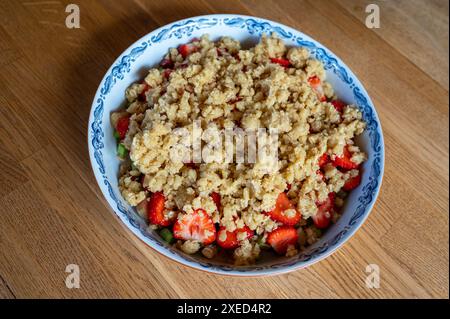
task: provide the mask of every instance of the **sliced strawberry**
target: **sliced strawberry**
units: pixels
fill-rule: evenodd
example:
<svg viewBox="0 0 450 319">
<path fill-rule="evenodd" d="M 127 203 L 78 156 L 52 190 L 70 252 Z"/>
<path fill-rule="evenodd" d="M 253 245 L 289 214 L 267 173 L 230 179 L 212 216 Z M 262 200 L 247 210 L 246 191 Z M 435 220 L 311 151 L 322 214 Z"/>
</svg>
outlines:
<svg viewBox="0 0 450 319">
<path fill-rule="evenodd" d="M 160 66 L 165 69 L 169 69 L 173 68 L 174 64 L 172 60 L 168 58 L 163 59 L 160 63 Z"/>
<path fill-rule="evenodd" d="M 343 187 L 343 188 L 345 191 L 349 191 L 354 189 L 360 185 L 361 181 L 361 175 L 359 172 L 358 175 L 354 177 L 347 180 Z"/>
<path fill-rule="evenodd" d="M 129 124 L 129 116 L 124 116 L 117 121 L 116 129 L 120 137 L 120 139 L 124 139 L 128 130 Z"/>
<path fill-rule="evenodd" d="M 143 85 L 144 83 L 144 88 L 140 94 L 138 96 L 138 101 L 142 102 L 146 102 L 147 97 L 146 96 L 147 91 L 150 89 L 150 86 L 144 82 Z"/>
<path fill-rule="evenodd" d="M 289 245 L 297 245 L 298 235 L 297 230 L 293 227 L 286 226 L 282 226 L 269 233 L 267 239 L 267 243 L 272 246 L 272 247 L 277 253 L 282 255 L 286 253 Z"/>
<path fill-rule="evenodd" d="M 192 53 L 197 51 L 197 47 L 193 45 L 189 44 L 183 44 L 178 47 L 178 50 L 180 54 L 181 54 L 183 58 L 185 58 Z"/>
<path fill-rule="evenodd" d="M 320 86 L 321 86 L 321 81 L 319 77 L 315 75 L 309 78 L 308 79 L 309 85 L 310 83 L 311 87 L 316 88 Z"/>
<path fill-rule="evenodd" d="M 249 238 L 253 237 L 254 233 L 248 226 L 245 226 L 232 232 L 226 230 L 226 227 L 223 226 L 219 228 L 217 239 L 216 241 L 219 246 L 225 249 L 234 249 L 238 247 L 239 246 L 239 242 L 237 236 L 238 232 L 246 232 L 246 236 L 245 239 L 249 239 Z M 221 238 L 224 231 L 226 235 L 225 240 L 221 240 Z"/>
<path fill-rule="evenodd" d="M 210 195 L 216 206 L 218 211 L 220 211 L 221 205 L 221 198 L 220 194 L 216 192 L 212 192 Z"/>
<path fill-rule="evenodd" d="M 308 81 L 311 86 L 316 93 L 320 101 L 322 102 L 326 101 L 326 96 L 325 96 L 321 81 L 319 77 L 315 75 L 309 78 L 308 77 Z"/>
<path fill-rule="evenodd" d="M 319 158 L 319 162 L 318 163 L 320 168 L 322 168 L 327 164 L 330 162 L 329 154 L 325 153 Z"/>
<path fill-rule="evenodd" d="M 295 225 L 300 221 L 301 217 L 300 211 L 296 210 L 294 206 L 287 196 L 286 193 L 282 192 L 278 196 L 275 207 L 272 211 L 268 212 L 268 214 L 273 220 L 278 221 L 286 225 L 291 226 Z M 295 210 L 295 214 L 293 216 L 289 216 L 285 215 L 286 210 Z"/>
<path fill-rule="evenodd" d="M 187 240 L 192 240 L 200 242 L 205 245 L 210 244 L 216 240 L 216 229 L 214 224 L 212 220 L 203 209 L 196 209 L 193 213 L 189 214 L 185 214 L 175 222 L 173 229 L 174 237 L 178 239 Z"/>
<path fill-rule="evenodd" d="M 183 44 L 178 47 L 178 52 L 184 57 L 182 58 L 186 58 L 189 55 L 190 51 L 189 45 L 187 44 Z"/>
<path fill-rule="evenodd" d="M 348 149 L 348 146 L 345 146 L 342 155 L 338 157 L 337 155 L 332 164 L 336 166 L 340 167 L 346 170 L 356 169 L 359 165 L 351 161 L 351 159 L 352 155 Z"/>
<path fill-rule="evenodd" d="M 150 223 L 156 225 L 164 226 L 168 226 L 172 224 L 173 220 L 168 220 L 164 214 L 165 206 L 165 197 L 162 192 L 156 192 L 151 195 L 147 208 L 148 218 Z"/>
<path fill-rule="evenodd" d="M 344 108 L 346 105 L 345 103 L 340 100 L 334 100 L 330 102 L 338 112 L 342 113 Z"/>
<path fill-rule="evenodd" d="M 329 193 L 327 199 L 319 204 L 318 206 L 322 209 L 328 211 L 333 209 L 334 208 L 335 198 L 336 196 L 334 192 L 330 192 L 332 193 Z"/>
<path fill-rule="evenodd" d="M 168 68 L 164 70 L 163 73 L 163 77 L 167 79 L 168 79 L 170 75 L 173 71 L 173 70 Z"/>
<path fill-rule="evenodd" d="M 330 223 L 332 216 L 335 200 L 335 193 L 333 192 L 331 193 L 330 193 L 325 201 L 321 203 L 317 203 L 318 211 L 316 215 L 312 217 L 315 226 L 320 229 L 324 229 L 328 227 Z"/>
<path fill-rule="evenodd" d="M 274 63 L 278 64 L 284 67 L 289 67 L 290 65 L 290 61 L 286 59 L 282 58 L 270 58 L 271 62 Z"/>
<path fill-rule="evenodd" d="M 228 49 L 226 48 L 217 48 L 216 51 L 217 49 L 217 53 L 219 57 L 224 56 L 227 52 L 228 54 Z"/>
</svg>

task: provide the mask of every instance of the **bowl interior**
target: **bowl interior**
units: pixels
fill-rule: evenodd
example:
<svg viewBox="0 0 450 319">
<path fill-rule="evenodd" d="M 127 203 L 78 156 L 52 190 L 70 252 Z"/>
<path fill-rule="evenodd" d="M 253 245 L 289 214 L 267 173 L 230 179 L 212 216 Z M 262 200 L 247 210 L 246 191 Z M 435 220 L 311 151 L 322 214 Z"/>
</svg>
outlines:
<svg viewBox="0 0 450 319">
<path fill-rule="evenodd" d="M 89 145 L 92 165 L 99 185 L 112 208 L 130 230 L 156 250 L 171 258 L 188 265 L 213 272 L 248 275 L 278 273 L 306 266 L 327 256 L 351 236 L 366 218 L 376 198 L 381 182 L 384 159 L 383 143 L 381 130 L 376 112 L 366 92 L 354 74 L 334 54 L 317 42 L 298 31 L 274 22 L 258 18 L 234 15 L 213 15 L 183 20 L 158 29 L 147 35 L 134 44 L 122 54 L 108 71 L 99 88 L 92 107 L 89 128 Z M 242 42 L 244 47 L 249 47 L 257 43 L 263 31 L 267 34 L 274 32 L 289 46 L 304 46 L 309 48 L 312 55 L 324 63 L 328 80 L 333 86 L 339 97 L 346 102 L 355 104 L 362 110 L 364 118 L 368 125 L 367 130 L 357 140 L 358 145 L 368 154 L 368 161 L 363 164 L 362 183 L 347 199 L 342 216 L 336 224 L 332 226 L 318 242 L 308 248 L 297 256 L 289 258 L 265 254 L 257 264 L 252 266 L 235 267 L 226 260 L 209 260 L 201 256 L 190 256 L 165 244 L 156 233 L 147 231 L 147 226 L 132 207 L 123 200 L 118 189 L 118 173 L 119 161 L 116 155 L 116 144 L 109 118 L 111 112 L 123 106 L 125 100 L 124 93 L 127 87 L 134 82 L 143 79 L 148 69 L 158 64 L 169 48 L 187 42 L 194 37 L 199 37 L 204 34 L 209 34 L 211 40 L 216 40 L 223 36 L 230 36 Z"/>
</svg>

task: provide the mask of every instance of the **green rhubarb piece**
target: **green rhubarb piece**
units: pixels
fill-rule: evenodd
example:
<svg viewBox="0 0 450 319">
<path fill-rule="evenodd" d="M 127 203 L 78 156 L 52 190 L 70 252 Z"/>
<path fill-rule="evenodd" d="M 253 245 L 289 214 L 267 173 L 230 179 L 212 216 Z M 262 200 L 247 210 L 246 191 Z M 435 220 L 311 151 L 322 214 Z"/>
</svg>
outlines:
<svg viewBox="0 0 450 319">
<path fill-rule="evenodd" d="M 121 137 L 120 139 L 120 135 L 117 130 L 114 130 L 113 136 L 114 136 L 117 141 L 120 141 Z"/>
<path fill-rule="evenodd" d="M 123 159 L 128 155 L 128 151 L 122 143 L 120 143 L 119 145 L 118 143 L 117 152 L 118 156 Z"/>
<path fill-rule="evenodd" d="M 174 238 L 172 233 L 168 228 L 164 228 L 160 230 L 160 235 L 163 239 L 165 241 L 170 244 L 174 241 Z"/>
</svg>

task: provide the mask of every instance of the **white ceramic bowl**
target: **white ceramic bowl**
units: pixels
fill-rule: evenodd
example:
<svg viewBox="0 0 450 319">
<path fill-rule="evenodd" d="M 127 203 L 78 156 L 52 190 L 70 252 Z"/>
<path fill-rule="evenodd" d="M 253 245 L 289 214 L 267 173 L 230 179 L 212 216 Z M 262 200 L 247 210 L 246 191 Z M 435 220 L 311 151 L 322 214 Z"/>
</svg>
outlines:
<svg viewBox="0 0 450 319">
<path fill-rule="evenodd" d="M 283 273 L 308 266 L 328 256 L 347 241 L 363 223 L 374 205 L 381 185 L 384 165 L 384 145 L 381 127 L 376 111 L 365 89 L 350 69 L 328 49 L 305 34 L 282 24 L 256 17 L 236 15 L 208 15 L 181 20 L 162 27 L 148 34 L 136 42 L 123 52 L 106 73 L 100 84 L 93 102 L 89 120 L 88 137 L 90 159 L 97 182 L 110 206 L 128 229 L 155 250 L 172 259 L 188 266 L 210 272 L 243 276 L 267 275 Z M 123 105 L 125 89 L 131 84 L 141 79 L 146 70 L 158 63 L 170 47 L 175 47 L 205 33 L 209 34 L 211 39 L 215 40 L 223 36 L 230 36 L 243 42 L 244 46 L 256 44 L 263 32 L 267 34 L 274 32 L 290 46 L 303 46 L 308 48 L 314 57 L 322 61 L 326 69 L 328 81 L 333 85 L 338 96 L 347 103 L 352 103 L 360 107 L 367 125 L 367 129 L 357 142 L 368 155 L 368 161 L 363 164 L 362 184 L 351 193 L 346 202 L 342 216 L 338 222 L 329 229 L 319 241 L 295 257 L 266 257 L 253 266 L 236 267 L 231 264 L 209 260 L 200 256 L 191 256 L 169 246 L 155 233 L 149 233 L 145 223 L 134 210 L 123 199 L 118 189 L 118 172 L 119 162 L 116 156 L 116 144 L 109 118 L 110 113 Z"/>
</svg>

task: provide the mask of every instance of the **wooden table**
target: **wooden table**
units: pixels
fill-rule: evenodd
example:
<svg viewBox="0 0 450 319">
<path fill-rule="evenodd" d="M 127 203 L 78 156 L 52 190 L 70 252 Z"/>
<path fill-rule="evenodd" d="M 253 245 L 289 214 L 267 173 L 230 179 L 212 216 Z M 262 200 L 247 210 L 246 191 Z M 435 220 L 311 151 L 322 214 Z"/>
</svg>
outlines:
<svg viewBox="0 0 450 319">
<path fill-rule="evenodd" d="M 136 0 L 132 1 L 24 1 L 1 0 L 0 5 L 0 259 L 0 297 L 11 298 L 36 297 L 114 297 L 183 298 L 198 297 L 321 298 L 448 297 L 449 273 L 449 196 L 449 184 L 448 1 L 411 0 L 251 1 Z M 176 264 L 152 251 L 125 229 L 108 207 L 96 183 L 90 167 L 86 139 L 88 116 L 93 96 L 104 73 L 118 55 L 134 41 L 157 27 L 178 19 L 210 13 L 242 13 L 276 20 L 303 31 L 330 48 L 350 66 L 367 88 L 381 117 L 386 145 L 386 169 L 381 194 L 367 222 L 347 244 L 332 256 L 311 267 L 281 276 L 243 279 L 211 275 Z M 376 2 L 381 8 L 381 29 L 369 29 L 364 25 L 366 4 Z M 81 29 L 65 28 L 65 8 L 68 3 L 79 3 L 81 14 Z M 65 284 L 67 264 L 79 264 L 81 277 L 81 289 L 68 289 Z M 380 289 L 368 289 L 365 284 L 367 264 L 379 264 L 381 275 Z"/>
</svg>

